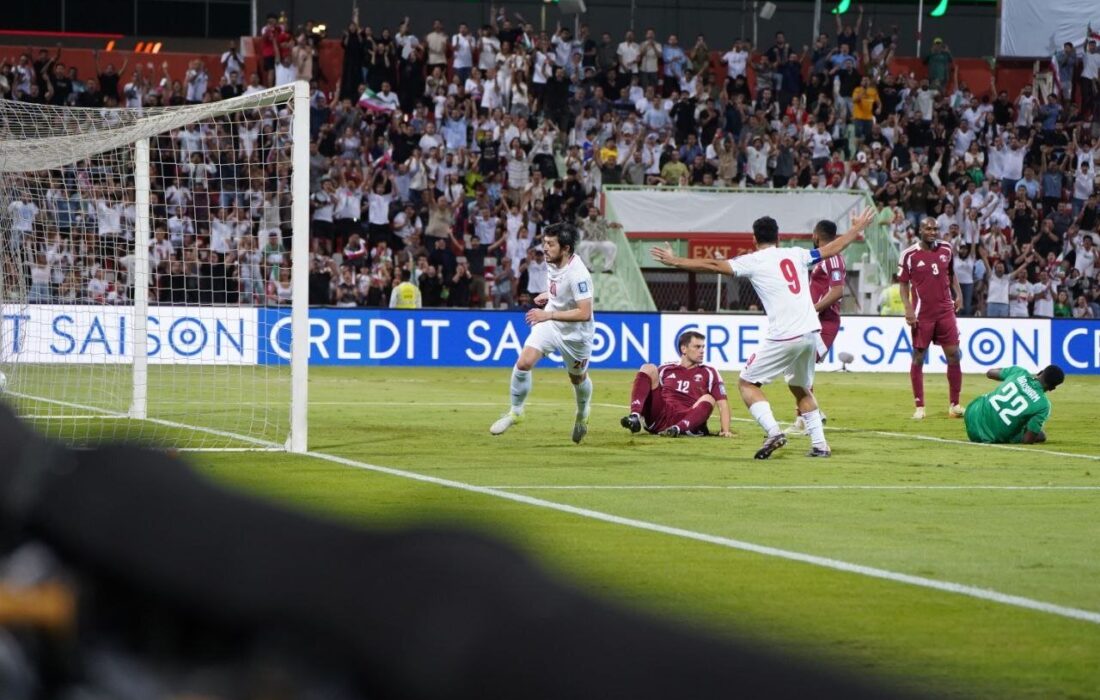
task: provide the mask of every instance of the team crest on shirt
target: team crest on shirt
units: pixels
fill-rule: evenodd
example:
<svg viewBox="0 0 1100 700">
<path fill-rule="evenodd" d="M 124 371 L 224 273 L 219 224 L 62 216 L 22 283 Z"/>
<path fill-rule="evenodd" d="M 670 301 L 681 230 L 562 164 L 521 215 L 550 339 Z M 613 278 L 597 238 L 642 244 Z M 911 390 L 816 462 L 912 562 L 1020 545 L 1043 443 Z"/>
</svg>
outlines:
<svg viewBox="0 0 1100 700">
<path fill-rule="evenodd" d="M 556 282 L 551 282 L 550 287 L 550 295 L 552 296 L 556 296 L 556 292 L 557 284 Z"/>
<path fill-rule="evenodd" d="M 947 257 L 944 255 L 940 255 L 939 257 L 940 261 L 946 263 L 947 261 Z"/>
<path fill-rule="evenodd" d="M 579 292 L 584 293 L 588 292 L 588 286 L 587 282 L 581 281 L 578 286 Z"/>
</svg>

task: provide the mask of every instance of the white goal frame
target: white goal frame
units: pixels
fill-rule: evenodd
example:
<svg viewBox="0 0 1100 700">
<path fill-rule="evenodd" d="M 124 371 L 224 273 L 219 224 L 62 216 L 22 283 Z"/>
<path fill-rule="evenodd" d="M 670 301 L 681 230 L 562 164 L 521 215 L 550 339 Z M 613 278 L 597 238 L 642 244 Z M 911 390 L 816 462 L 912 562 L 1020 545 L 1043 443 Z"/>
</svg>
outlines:
<svg viewBox="0 0 1100 700">
<path fill-rule="evenodd" d="M 290 222 L 291 226 L 290 385 L 286 442 L 281 443 L 214 428 L 158 419 L 149 413 L 149 388 L 148 331 L 150 312 L 148 293 L 154 279 L 150 269 L 148 255 L 135 254 L 133 270 L 133 328 L 132 385 L 128 411 L 121 413 L 28 395 L 24 398 L 104 413 L 104 418 L 146 421 L 171 427 L 234 438 L 256 447 L 226 447 L 227 451 L 254 449 L 305 453 L 308 449 L 309 251 L 309 145 L 310 127 L 309 84 L 298 80 L 291 86 L 282 86 L 209 104 L 157 110 L 157 119 L 164 122 L 164 130 L 190 122 L 174 118 L 172 110 L 202 118 L 219 116 L 263 102 L 265 97 L 285 100 L 289 92 L 292 107 L 291 192 Z M 151 138 L 159 131 L 136 139 L 121 139 L 106 132 L 92 154 L 132 145 L 134 162 L 134 252 L 146 251 L 150 248 L 152 214 L 150 164 Z M 0 131 L 0 172 L 19 172 L 19 139 L 6 139 Z M 202 447 L 201 450 L 220 451 L 219 447 Z M 94 416 L 74 416 L 71 420 L 84 419 Z M 66 420 L 62 414 L 53 420 Z"/>
</svg>

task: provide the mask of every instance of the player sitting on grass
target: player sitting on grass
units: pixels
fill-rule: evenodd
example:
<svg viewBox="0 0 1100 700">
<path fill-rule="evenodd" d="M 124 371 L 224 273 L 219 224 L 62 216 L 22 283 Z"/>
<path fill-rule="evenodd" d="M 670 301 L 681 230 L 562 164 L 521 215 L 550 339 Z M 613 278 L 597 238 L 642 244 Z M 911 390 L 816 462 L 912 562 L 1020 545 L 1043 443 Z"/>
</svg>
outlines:
<svg viewBox="0 0 1100 700">
<path fill-rule="evenodd" d="M 1055 390 L 1064 380 L 1064 371 L 1056 365 L 1050 365 L 1036 375 L 1030 375 L 1024 368 L 1017 366 L 989 370 L 986 375 L 990 379 L 1001 382 L 995 390 L 974 399 L 965 409 L 964 420 L 968 437 L 972 442 L 987 443 L 1019 443 L 1030 444 L 1046 442 L 1046 437 L 1043 428 L 1050 415 L 1051 407 L 1046 394 Z"/>
<path fill-rule="evenodd" d="M 678 338 L 678 347 L 681 354 L 680 362 L 661 365 L 644 364 L 635 377 L 631 394 L 630 414 L 621 419 L 621 425 L 635 434 L 644 428 L 649 432 L 671 437 L 708 434 L 707 421 L 716 405 L 719 409 L 721 437 L 730 437 L 730 412 L 724 383 L 718 370 L 704 364 L 705 337 L 696 331 L 686 331 Z"/>
</svg>

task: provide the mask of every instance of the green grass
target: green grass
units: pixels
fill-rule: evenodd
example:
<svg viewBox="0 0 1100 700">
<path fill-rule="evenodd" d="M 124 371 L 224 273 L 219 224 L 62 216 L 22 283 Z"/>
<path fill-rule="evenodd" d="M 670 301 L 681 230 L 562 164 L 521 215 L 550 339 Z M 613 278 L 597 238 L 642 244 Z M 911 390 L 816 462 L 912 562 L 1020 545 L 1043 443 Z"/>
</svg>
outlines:
<svg viewBox="0 0 1100 700">
<path fill-rule="evenodd" d="M 906 375 L 822 375 L 816 390 L 829 419 L 832 460 L 805 459 L 806 439 L 799 436 L 767 462 L 751 459 L 762 437 L 742 406 L 734 404 L 736 438 L 678 439 L 632 436 L 617 425 L 629 392 L 631 372 L 594 372 L 596 404 L 585 444 L 575 447 L 569 439 L 574 403 L 563 371 L 539 368 L 526 422 L 497 438 L 486 431 L 506 402 L 508 370 L 402 369 L 311 369 L 310 446 L 315 451 L 468 484 L 490 486 L 599 512 L 949 582 L 975 586 L 1073 608 L 1100 612 L 1100 490 L 931 490 L 926 486 L 1100 486 L 1100 461 L 1051 453 L 1097 457 L 1095 400 L 1100 380 L 1071 377 L 1054 395 L 1048 443 L 1038 449 L 1012 450 L 966 444 L 962 422 L 946 418 L 946 380 L 940 373 L 927 374 L 929 419 L 914 423 Z M 1100 690 L 1100 625 L 935 590 L 862 576 L 586 518 L 495 497 L 287 454 L 201 454 L 191 459 L 218 480 L 298 507 L 370 526 L 395 527 L 421 521 L 463 523 L 513 541 L 549 567 L 599 595 L 718 631 L 752 637 L 764 644 L 939 695 L 1036 698 L 1095 697 Z M 777 489 L 539 489 L 560 486 L 770 486 Z M 792 402 L 782 386 L 767 390 L 780 418 L 791 416 Z M 965 377 L 964 401 L 994 386 L 982 377 Z M 892 490 L 808 489 L 812 486 L 902 486 Z M 959 442 L 917 440 L 917 434 Z"/>
</svg>

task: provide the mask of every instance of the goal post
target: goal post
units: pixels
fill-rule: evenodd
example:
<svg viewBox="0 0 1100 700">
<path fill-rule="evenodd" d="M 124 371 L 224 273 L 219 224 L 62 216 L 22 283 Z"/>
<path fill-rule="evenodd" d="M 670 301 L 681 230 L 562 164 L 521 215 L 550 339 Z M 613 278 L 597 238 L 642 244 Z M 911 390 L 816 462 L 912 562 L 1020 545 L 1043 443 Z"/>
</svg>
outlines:
<svg viewBox="0 0 1100 700">
<path fill-rule="evenodd" d="M 0 364 L 6 380 L 5 397 L 19 414 L 48 435 L 79 446 L 123 439 L 173 449 L 305 451 L 308 447 L 309 85 L 301 81 L 226 100 L 181 106 L 85 109 L 0 101 Z"/>
</svg>

